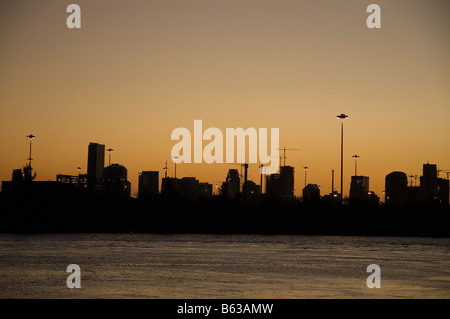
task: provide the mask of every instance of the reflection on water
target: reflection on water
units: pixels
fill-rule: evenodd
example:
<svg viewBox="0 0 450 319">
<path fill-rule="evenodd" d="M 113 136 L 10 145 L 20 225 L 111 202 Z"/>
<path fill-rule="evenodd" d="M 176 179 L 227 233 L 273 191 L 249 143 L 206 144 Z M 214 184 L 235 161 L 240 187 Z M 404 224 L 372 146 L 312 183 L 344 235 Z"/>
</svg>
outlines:
<svg viewBox="0 0 450 319">
<path fill-rule="evenodd" d="M 20 235 L 0 234 L 0 298 L 7 298 L 450 298 L 450 239 L 421 238 L 297 236 L 209 235 L 100 234 L 74 234 Z M 69 289 L 66 285 L 66 267 L 70 264 L 78 264 L 81 268 L 81 289 Z M 369 264 L 378 264 L 381 268 L 381 289 L 369 289 L 366 285 L 367 274 L 366 269 Z"/>
</svg>

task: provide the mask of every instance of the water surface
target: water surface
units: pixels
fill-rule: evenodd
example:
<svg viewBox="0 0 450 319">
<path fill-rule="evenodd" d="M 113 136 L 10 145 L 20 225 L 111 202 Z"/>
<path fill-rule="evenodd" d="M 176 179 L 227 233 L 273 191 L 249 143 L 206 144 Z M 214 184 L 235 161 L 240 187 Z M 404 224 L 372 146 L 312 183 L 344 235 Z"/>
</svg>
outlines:
<svg viewBox="0 0 450 319">
<path fill-rule="evenodd" d="M 450 239 L 428 238 L 306 236 L 205 235 L 106 234 L 64 234 L 22 235 L 0 234 L 0 298 L 9 298 L 296 298 L 450 298 Z M 78 264 L 81 268 L 81 289 L 69 289 L 66 285 L 67 274 L 66 269 L 69 264 Z M 381 289 L 369 289 L 366 284 L 367 275 L 366 269 L 369 264 L 378 264 L 381 268 Z"/>
</svg>

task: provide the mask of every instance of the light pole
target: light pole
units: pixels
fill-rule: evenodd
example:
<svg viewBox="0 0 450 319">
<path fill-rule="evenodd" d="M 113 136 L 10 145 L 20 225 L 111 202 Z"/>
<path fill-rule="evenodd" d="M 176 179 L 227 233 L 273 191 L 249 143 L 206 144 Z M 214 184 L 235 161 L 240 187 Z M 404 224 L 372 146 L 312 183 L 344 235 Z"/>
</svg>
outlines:
<svg viewBox="0 0 450 319">
<path fill-rule="evenodd" d="M 359 156 L 355 154 L 355 155 L 352 156 L 352 158 L 355 158 L 355 176 L 357 176 L 357 159 L 361 157 Z"/>
<path fill-rule="evenodd" d="M 332 190 L 331 194 L 335 193 L 334 192 L 334 169 L 331 170 L 332 174 Z"/>
<path fill-rule="evenodd" d="M 81 172 L 81 167 L 77 167 L 78 173 L 80 176 Z"/>
<path fill-rule="evenodd" d="M 30 135 L 27 135 L 27 137 L 29 140 L 30 141 L 29 156 L 28 161 L 29 159 L 29 164 L 30 174 L 32 169 L 31 166 L 32 156 L 31 158 L 32 150 L 32 140 L 36 137 L 32 134 L 28 134 Z"/>
<path fill-rule="evenodd" d="M 305 188 L 307 184 L 306 185 L 307 181 L 307 170 L 310 168 L 306 166 L 304 167 L 303 167 L 305 171 Z"/>
<path fill-rule="evenodd" d="M 260 193 L 262 196 L 263 192 L 263 173 L 264 165 L 261 164 L 259 167 L 260 169 Z"/>
<path fill-rule="evenodd" d="M 111 152 L 115 151 L 111 148 L 108 148 L 107 150 L 109 153 L 109 167 L 111 164 Z"/>
<path fill-rule="evenodd" d="M 343 131 L 344 133 L 343 124 L 344 120 L 348 118 L 348 115 L 347 115 L 343 113 L 339 115 L 337 115 L 337 119 L 340 119 L 341 121 L 341 178 L 340 183 L 341 199 L 341 203 L 343 203 Z"/>
<path fill-rule="evenodd" d="M 167 160 L 165 163 L 165 167 L 163 169 L 165 170 L 165 174 L 166 184 L 167 182 L 167 171 L 168 169 L 167 164 Z"/>
<path fill-rule="evenodd" d="M 176 178 L 176 164 L 177 164 L 175 160 L 174 162 L 174 178 Z M 171 158 L 177 160 L 179 157 L 178 156 L 174 156 Z"/>
</svg>

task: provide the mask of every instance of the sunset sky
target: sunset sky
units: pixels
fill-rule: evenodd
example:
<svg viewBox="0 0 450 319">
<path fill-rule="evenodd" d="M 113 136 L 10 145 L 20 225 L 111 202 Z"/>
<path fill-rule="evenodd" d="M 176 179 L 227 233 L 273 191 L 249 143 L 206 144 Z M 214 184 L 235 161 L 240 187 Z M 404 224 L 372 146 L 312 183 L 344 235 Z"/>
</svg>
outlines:
<svg viewBox="0 0 450 319">
<path fill-rule="evenodd" d="M 23 167 L 28 157 L 28 133 L 36 135 L 33 145 L 33 166 L 40 181 L 55 180 L 57 174 L 77 174 L 79 165 L 86 173 L 88 144 L 93 141 L 113 148 L 112 162 L 126 165 L 133 195 L 137 190 L 138 172 L 145 170 L 159 170 L 162 177 L 165 160 L 169 161 L 169 176 L 174 175 L 169 153 L 176 142 L 170 139 L 172 130 L 184 126 L 193 132 L 194 119 L 203 120 L 203 127 L 234 128 L 280 128 L 280 145 L 302 150 L 287 152 L 286 164 L 295 167 L 295 193 L 299 196 L 304 185 L 303 166 L 309 166 L 308 181 L 322 186 L 321 195 L 331 192 L 331 170 L 335 168 L 335 186 L 339 191 L 340 145 L 340 123 L 335 116 L 341 113 L 349 114 L 349 119 L 345 121 L 344 194 L 348 195 L 354 168 L 353 154 L 359 154 L 358 173 L 370 177 L 370 188 L 382 198 L 385 175 L 396 170 L 420 176 L 422 165 L 428 161 L 450 171 L 450 1 L 381 0 L 323 1 L 237 0 L 32 1 L 5 0 L 0 2 L 0 180 L 10 180 L 13 169 Z M 176 177 L 195 176 L 201 181 L 219 184 L 225 179 L 228 169 L 240 167 L 227 164 L 178 164 Z M 81 6 L 81 29 L 68 29 L 66 8 L 71 2 Z M 381 6 L 381 29 L 368 29 L 366 8 L 371 2 Z M 249 178 L 259 184 L 258 163 L 249 167 Z"/>
</svg>

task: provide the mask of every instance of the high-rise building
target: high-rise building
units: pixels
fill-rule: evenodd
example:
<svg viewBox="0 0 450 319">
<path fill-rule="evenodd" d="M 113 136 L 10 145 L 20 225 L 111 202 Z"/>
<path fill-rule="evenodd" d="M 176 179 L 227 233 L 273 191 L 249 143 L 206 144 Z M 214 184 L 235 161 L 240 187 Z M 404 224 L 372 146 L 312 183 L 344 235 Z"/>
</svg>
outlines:
<svg viewBox="0 0 450 319">
<path fill-rule="evenodd" d="M 212 184 L 206 183 L 201 183 L 194 177 L 172 178 L 168 177 L 166 178 L 162 178 L 162 192 L 163 196 L 178 198 L 196 199 L 202 197 L 207 197 L 212 196 Z"/>
<path fill-rule="evenodd" d="M 230 198 L 234 198 L 239 195 L 240 189 L 240 181 L 239 174 L 237 169 L 230 169 L 228 172 L 226 179 L 226 187 L 228 187 L 227 192 L 227 193 Z"/>
<path fill-rule="evenodd" d="M 423 175 L 420 179 L 420 184 L 419 201 L 425 203 L 431 203 L 437 201 L 438 197 L 439 197 L 438 192 L 437 169 L 436 164 L 432 164 L 426 163 L 428 164 L 423 164 Z"/>
<path fill-rule="evenodd" d="M 402 206 L 406 204 L 408 195 L 407 184 L 407 175 L 403 172 L 396 171 L 386 175 L 385 184 L 385 204 L 390 205 Z"/>
<path fill-rule="evenodd" d="M 112 164 L 104 168 L 103 179 L 103 190 L 107 192 L 115 193 L 124 196 L 129 197 L 131 193 L 131 183 L 127 179 L 127 169 L 123 166 L 119 164 Z"/>
<path fill-rule="evenodd" d="M 272 174 L 266 177 L 266 193 L 270 196 L 281 198 L 290 198 L 294 197 L 294 167 L 288 166 L 281 166 L 279 174 Z"/>
<path fill-rule="evenodd" d="M 280 177 L 279 175 L 280 181 L 279 179 L 281 193 L 281 197 L 286 197 L 290 198 L 294 197 L 294 167 L 288 166 L 283 166 L 281 167 L 280 168 Z"/>
<path fill-rule="evenodd" d="M 256 185 L 256 183 L 250 180 L 247 180 L 243 185 L 243 193 L 245 198 L 249 198 L 254 197 L 260 194 L 260 186 L 258 185 Z"/>
<path fill-rule="evenodd" d="M 350 197 L 350 202 L 364 202 L 369 192 L 369 177 L 365 176 L 351 176 Z"/>
<path fill-rule="evenodd" d="M 100 144 L 91 142 L 88 147 L 88 156 L 87 175 L 91 177 L 96 179 L 103 178 L 104 163 L 105 153 L 105 145 Z"/>
<path fill-rule="evenodd" d="M 143 171 L 139 176 L 139 182 L 138 197 L 142 199 L 143 198 L 148 198 L 157 195 L 159 192 L 159 172 L 157 171 Z"/>
</svg>

